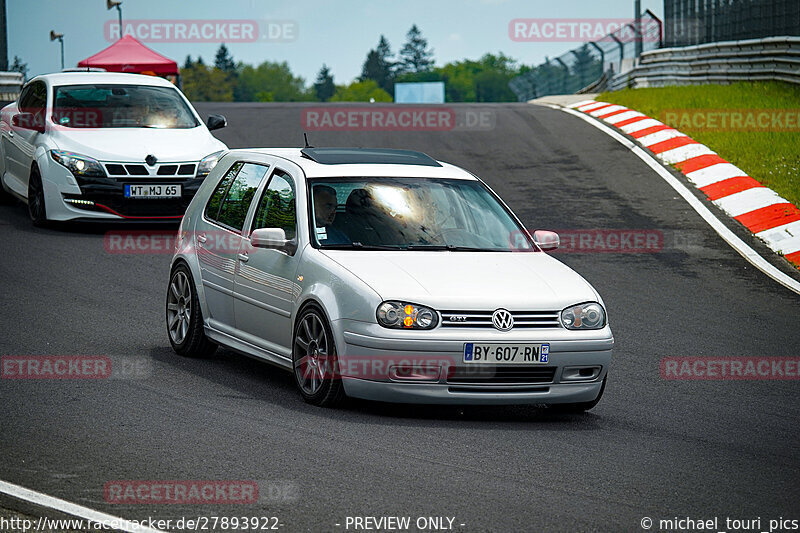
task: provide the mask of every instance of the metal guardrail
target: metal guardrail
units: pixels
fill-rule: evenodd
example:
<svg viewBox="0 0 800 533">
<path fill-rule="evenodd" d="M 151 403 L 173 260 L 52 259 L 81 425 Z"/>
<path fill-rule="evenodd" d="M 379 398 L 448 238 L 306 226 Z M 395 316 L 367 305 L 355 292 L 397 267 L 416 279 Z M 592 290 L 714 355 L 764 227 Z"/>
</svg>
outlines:
<svg viewBox="0 0 800 533">
<path fill-rule="evenodd" d="M 23 77 L 21 73 L 17 72 L 0 72 L 0 101 L 13 101 L 18 98 L 23 82 Z"/>
<path fill-rule="evenodd" d="M 546 58 L 546 62 L 534 67 L 528 72 L 512 79 L 508 85 L 521 102 L 548 95 L 575 93 L 601 83 L 615 73 L 619 73 L 633 65 L 639 43 L 645 51 L 661 47 L 662 33 L 662 21 L 649 10 L 644 11 L 638 28 L 633 21 L 619 29 L 597 40 L 583 44 L 553 59 Z"/>
<path fill-rule="evenodd" d="M 739 81 L 776 80 L 800 84 L 800 37 L 770 37 L 762 39 L 720 42 L 685 47 L 667 48 L 642 53 L 638 66 L 629 71 L 615 76 L 608 84 L 608 90 L 617 90 L 629 87 L 634 88 L 707 83 L 727 83 Z"/>
</svg>

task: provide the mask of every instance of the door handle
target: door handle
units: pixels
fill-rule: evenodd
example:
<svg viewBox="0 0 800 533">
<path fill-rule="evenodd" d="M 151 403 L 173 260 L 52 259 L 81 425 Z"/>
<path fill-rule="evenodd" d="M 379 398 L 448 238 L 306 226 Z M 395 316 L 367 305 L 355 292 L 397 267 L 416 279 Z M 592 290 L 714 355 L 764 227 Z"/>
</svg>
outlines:
<svg viewBox="0 0 800 533">
<path fill-rule="evenodd" d="M 201 234 L 197 236 L 197 239 L 199 243 L 204 243 L 207 241 L 207 237 L 203 234 Z"/>
<path fill-rule="evenodd" d="M 238 253 L 238 258 L 241 262 L 245 262 L 249 261 L 249 257 L 248 254 L 244 253 L 240 253 L 239 255 Z"/>
</svg>

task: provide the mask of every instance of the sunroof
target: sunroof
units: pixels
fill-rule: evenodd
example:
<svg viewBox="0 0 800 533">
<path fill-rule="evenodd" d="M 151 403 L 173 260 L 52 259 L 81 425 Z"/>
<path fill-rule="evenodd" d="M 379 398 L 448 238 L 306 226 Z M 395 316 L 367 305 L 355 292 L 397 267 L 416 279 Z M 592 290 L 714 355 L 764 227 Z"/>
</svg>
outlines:
<svg viewBox="0 0 800 533">
<path fill-rule="evenodd" d="M 305 148 L 300 151 L 304 156 L 320 164 L 394 164 L 430 166 L 441 167 L 439 163 L 425 153 L 410 150 L 392 149 L 358 148 Z"/>
</svg>

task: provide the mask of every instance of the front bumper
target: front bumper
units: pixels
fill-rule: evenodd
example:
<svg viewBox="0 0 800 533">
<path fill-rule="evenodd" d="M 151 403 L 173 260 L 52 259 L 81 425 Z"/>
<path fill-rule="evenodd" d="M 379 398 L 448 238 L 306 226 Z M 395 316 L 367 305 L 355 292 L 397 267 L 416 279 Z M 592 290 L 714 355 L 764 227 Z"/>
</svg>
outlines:
<svg viewBox="0 0 800 533">
<path fill-rule="evenodd" d="M 139 176 L 90 177 L 76 176 L 48 156 L 40 162 L 46 198 L 47 213 L 50 220 L 64 221 L 71 220 L 87 220 L 159 222 L 176 222 L 180 220 L 203 181 L 192 176 Z M 174 198 L 132 199 L 124 196 L 125 184 L 160 184 L 181 186 L 181 196 Z"/>
<path fill-rule="evenodd" d="M 561 328 L 514 330 L 506 333 L 485 329 L 473 329 L 418 331 L 389 330 L 378 325 L 343 319 L 334 322 L 333 330 L 337 341 L 339 363 L 345 392 L 352 397 L 391 402 L 438 404 L 547 404 L 589 402 L 598 397 L 612 357 L 613 337 L 609 327 L 594 331 L 571 331 Z M 550 356 L 547 364 L 527 365 L 475 365 L 462 362 L 465 342 L 520 343 L 550 343 Z"/>
</svg>

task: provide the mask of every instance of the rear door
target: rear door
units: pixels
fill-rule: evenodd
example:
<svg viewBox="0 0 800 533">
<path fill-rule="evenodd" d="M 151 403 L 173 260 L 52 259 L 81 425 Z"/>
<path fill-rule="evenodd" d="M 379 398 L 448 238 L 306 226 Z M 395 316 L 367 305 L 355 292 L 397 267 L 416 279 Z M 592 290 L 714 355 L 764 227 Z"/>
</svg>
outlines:
<svg viewBox="0 0 800 533">
<path fill-rule="evenodd" d="M 297 239 L 297 180 L 288 172 L 276 166 L 266 187 L 261 194 L 249 228 L 243 237 L 239 268 L 235 277 L 235 312 L 237 328 L 247 341 L 285 357 L 291 358 L 292 312 L 301 289 L 296 279 L 300 254 L 299 249 L 292 254 L 273 249 L 254 248 L 250 244 L 249 235 L 257 228 L 279 228 L 284 230 L 287 239 Z"/>
<path fill-rule="evenodd" d="M 216 329 L 230 333 L 235 329 L 233 296 L 234 278 L 238 265 L 237 257 L 242 240 L 242 232 L 252 200 L 268 172 L 268 166 L 239 161 L 233 164 L 220 181 L 205 208 L 203 217 L 197 220 L 193 237 L 195 242 L 209 317 L 209 324 Z"/>
</svg>

